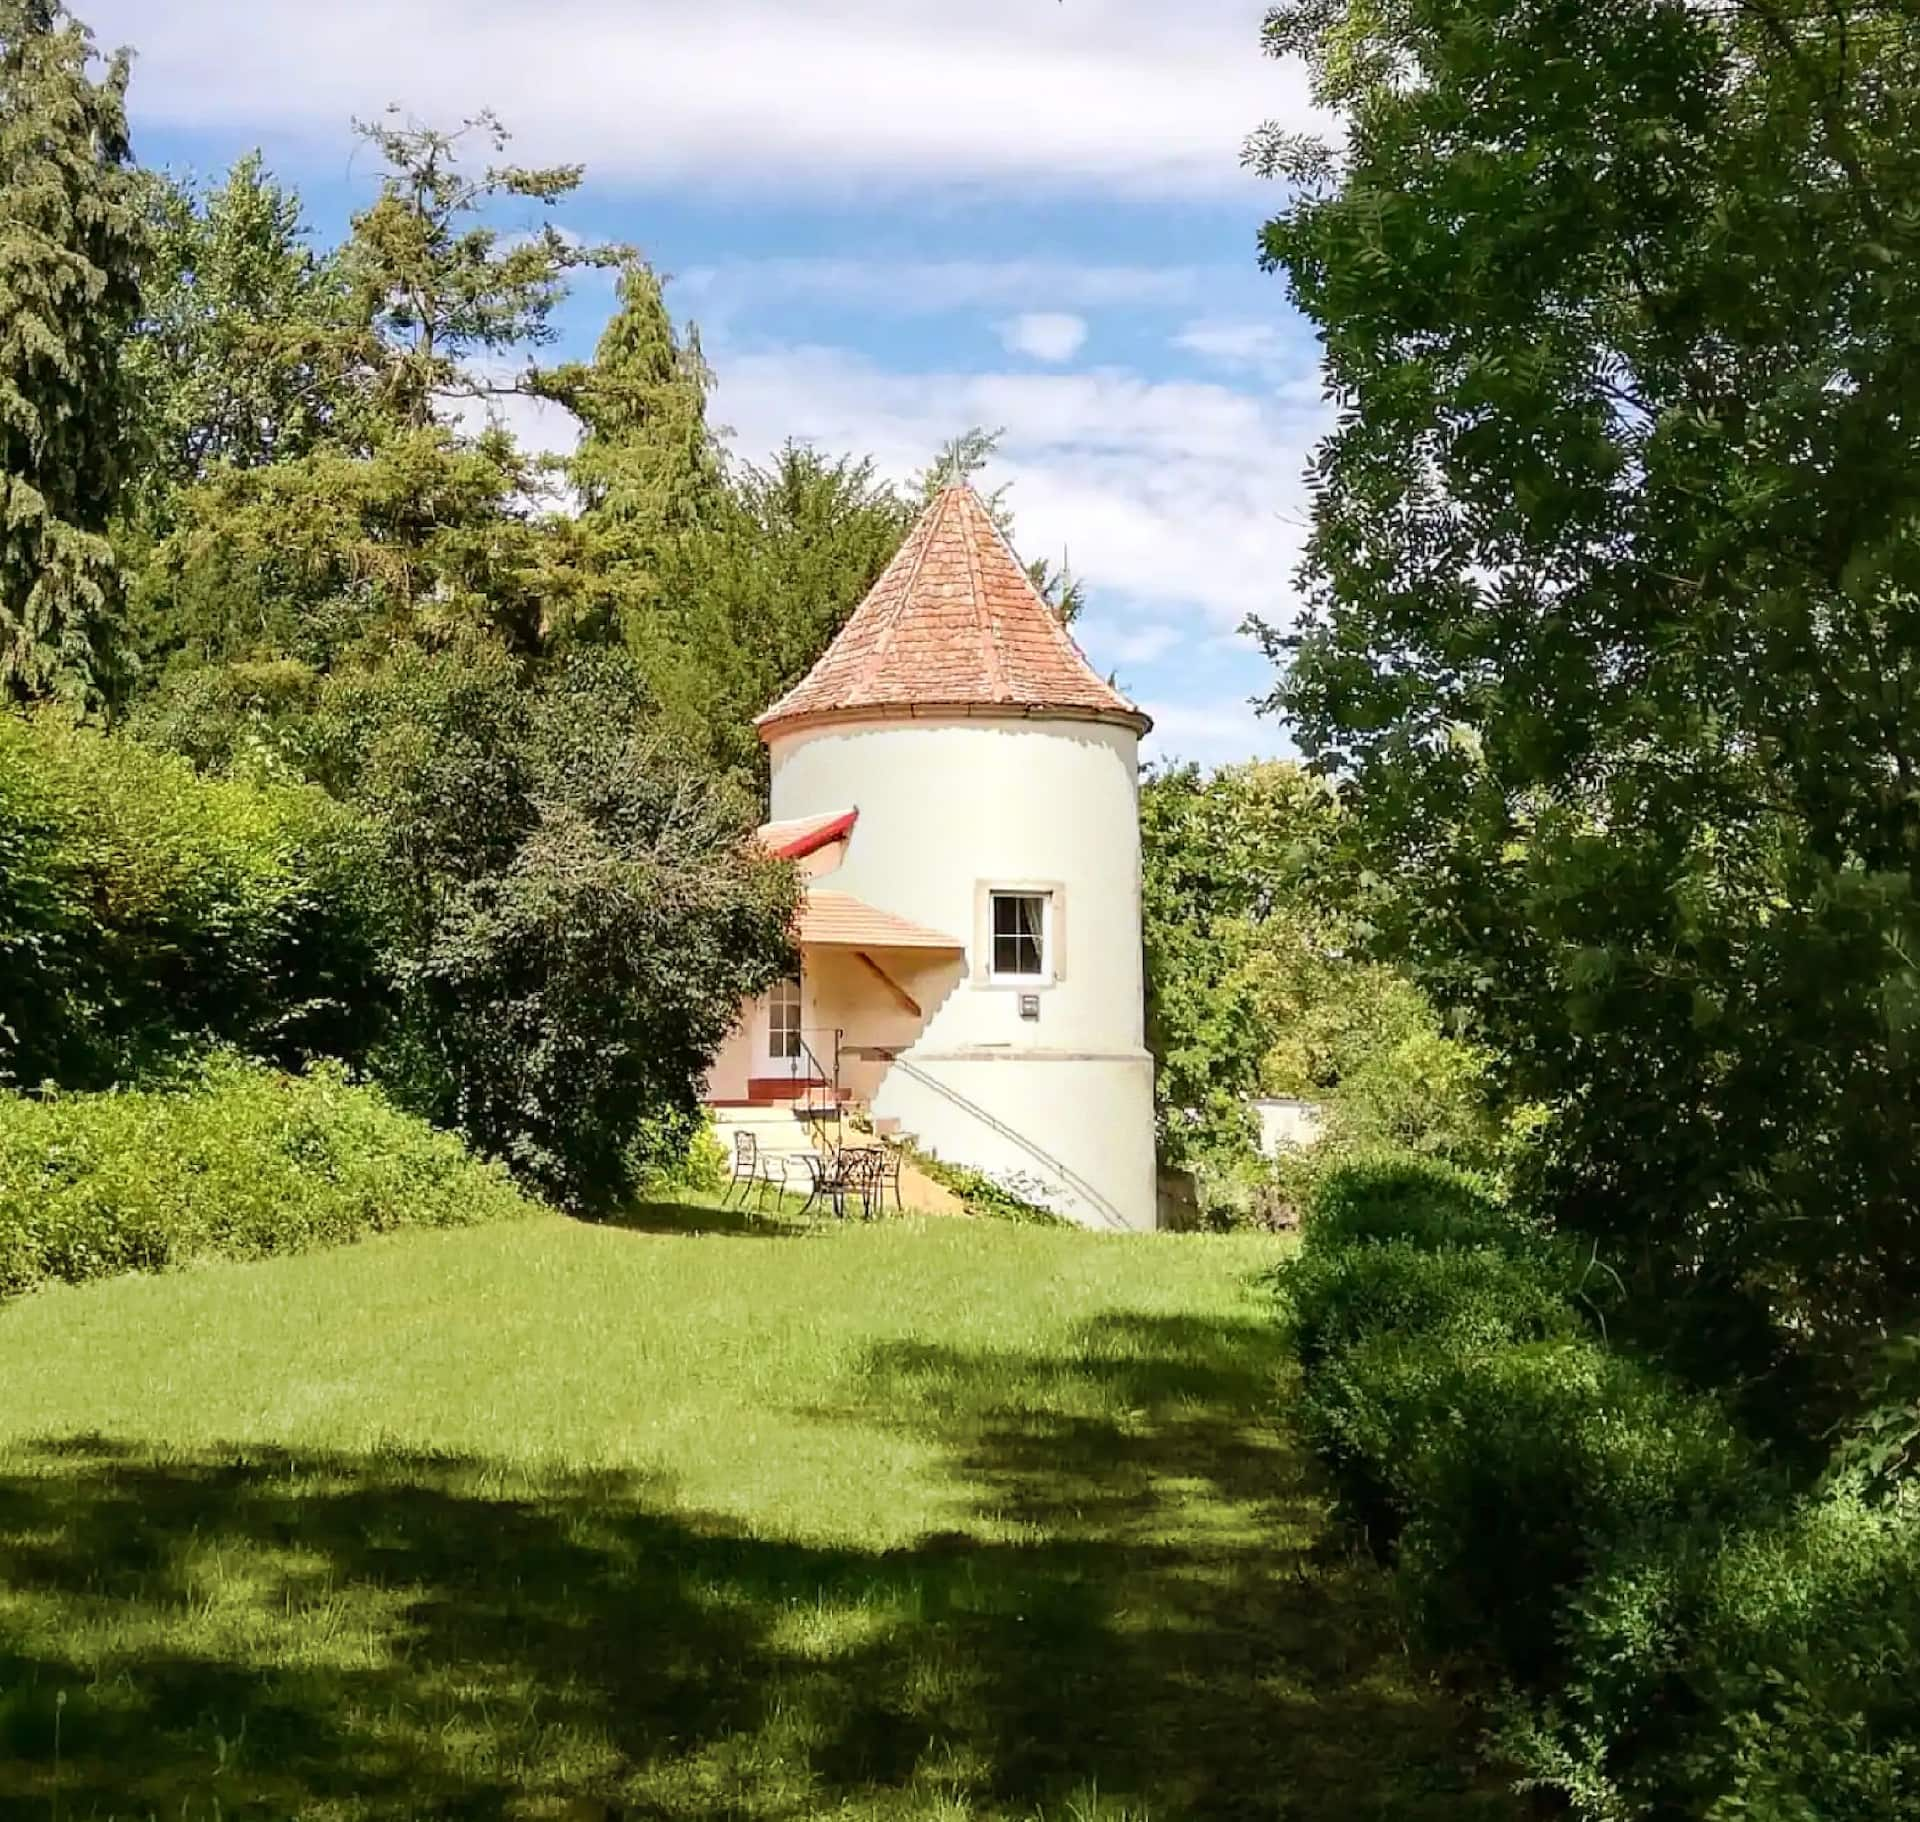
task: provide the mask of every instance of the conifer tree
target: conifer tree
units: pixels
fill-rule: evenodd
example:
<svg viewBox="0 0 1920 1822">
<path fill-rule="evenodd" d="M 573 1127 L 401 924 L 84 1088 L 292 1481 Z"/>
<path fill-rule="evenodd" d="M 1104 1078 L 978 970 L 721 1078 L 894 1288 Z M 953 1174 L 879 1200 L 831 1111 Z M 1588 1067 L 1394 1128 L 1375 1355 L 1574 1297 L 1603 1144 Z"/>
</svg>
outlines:
<svg viewBox="0 0 1920 1822">
<path fill-rule="evenodd" d="M 676 335 L 657 277 L 643 262 L 629 261 L 619 281 L 619 308 L 603 333 L 591 365 L 571 364 L 540 376 L 540 392 L 564 405 L 581 420 L 586 432 L 568 471 L 585 512 L 609 524 L 671 532 L 684 530 L 697 520 L 702 499 L 719 483 L 719 464 L 706 417 L 706 399 L 712 380 L 694 331 L 683 340 Z"/>
<path fill-rule="evenodd" d="M 92 698 L 110 665 L 120 583 L 107 529 L 127 468 L 124 398 L 119 366 L 120 347 L 137 310 L 142 229 L 134 191 L 124 103 L 129 62 L 120 53 L 96 80 L 89 72 L 92 35 L 55 0 L 0 0 L 0 695 Z"/>
</svg>

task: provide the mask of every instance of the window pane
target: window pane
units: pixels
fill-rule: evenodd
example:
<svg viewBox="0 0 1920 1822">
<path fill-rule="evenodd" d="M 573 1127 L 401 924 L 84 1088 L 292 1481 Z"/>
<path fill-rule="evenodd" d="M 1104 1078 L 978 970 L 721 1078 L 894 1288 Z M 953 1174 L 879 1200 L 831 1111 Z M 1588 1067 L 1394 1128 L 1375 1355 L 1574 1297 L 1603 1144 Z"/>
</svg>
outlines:
<svg viewBox="0 0 1920 1822">
<path fill-rule="evenodd" d="M 992 968 L 995 974 L 1036 978 L 1045 974 L 1045 931 L 1046 895 L 1042 894 L 995 893 L 991 897 Z"/>
</svg>

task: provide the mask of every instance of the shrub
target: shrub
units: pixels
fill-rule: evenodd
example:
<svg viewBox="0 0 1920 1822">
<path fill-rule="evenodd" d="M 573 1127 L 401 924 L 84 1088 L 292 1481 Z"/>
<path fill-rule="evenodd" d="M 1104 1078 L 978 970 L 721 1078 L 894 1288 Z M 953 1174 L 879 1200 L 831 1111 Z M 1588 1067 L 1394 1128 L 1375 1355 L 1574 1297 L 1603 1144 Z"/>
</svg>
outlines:
<svg viewBox="0 0 1920 1822">
<path fill-rule="evenodd" d="M 47 1098 L 0 1095 L 0 1295 L 16 1294 L 50 1278 L 76 1281 L 128 1270 L 162 1270 L 200 1257 L 260 1257 L 333 1244 L 396 1227 L 465 1225 L 533 1210 L 500 1169 L 472 1159 L 458 1141 L 393 1108 L 376 1090 L 350 1085 L 337 1066 L 322 1064 L 300 1077 L 220 1058 L 190 1087 Z"/>
<path fill-rule="evenodd" d="M 1536 1256 L 1519 1258 L 1485 1246 L 1431 1250 L 1411 1240 L 1393 1237 L 1372 1244 L 1309 1248 L 1279 1271 L 1285 1317 L 1293 1350 L 1308 1370 L 1379 1333 L 1436 1340 L 1455 1352 L 1574 1334 L 1582 1325 L 1568 1298 L 1581 1286 L 1577 1258 L 1542 1245 Z"/>
<path fill-rule="evenodd" d="M 231 1044 L 287 1065 L 321 1054 L 358 1056 L 381 1030 L 389 1008 L 380 954 L 387 904 L 375 838 L 369 826 L 317 790 L 297 785 L 202 780 L 184 762 L 58 719 L 0 713 L 0 1082 L 92 1090 L 141 1074 L 208 1040 Z"/>
<path fill-rule="evenodd" d="M 1346 1161 L 1317 1181 L 1304 1224 L 1308 1247 L 1323 1250 L 1352 1242 L 1401 1238 L 1425 1247 L 1486 1245 L 1505 1249 L 1528 1248 L 1543 1230 L 1499 1203 L 1481 1178 L 1444 1163 L 1403 1154 L 1384 1153 Z"/>
<path fill-rule="evenodd" d="M 1682 1814 L 1713 1822 L 1820 1822 L 1914 1814 L 1920 1793 L 1920 1488 L 1855 1462 L 1829 1490 L 1803 1497 L 1714 1401 L 1605 1337 L 1585 1306 L 1591 1263 L 1430 1165 L 1381 1162 L 1328 1177 L 1301 1257 L 1278 1274 L 1288 1332 L 1305 1368 L 1306 1425 L 1334 1471 L 1344 1503 L 1388 1555 L 1424 1641 L 1479 1665 L 1494 1687 L 1498 1754 L 1590 1822 Z"/>
</svg>

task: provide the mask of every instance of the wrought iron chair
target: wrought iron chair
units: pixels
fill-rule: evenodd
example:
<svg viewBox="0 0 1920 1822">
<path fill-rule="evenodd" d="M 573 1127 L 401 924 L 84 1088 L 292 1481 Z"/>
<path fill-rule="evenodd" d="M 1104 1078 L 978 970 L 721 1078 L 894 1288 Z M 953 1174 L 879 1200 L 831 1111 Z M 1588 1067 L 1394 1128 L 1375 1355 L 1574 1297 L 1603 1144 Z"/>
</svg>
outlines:
<svg viewBox="0 0 1920 1822">
<path fill-rule="evenodd" d="M 845 1154 L 847 1160 L 846 1179 L 843 1193 L 856 1193 L 860 1199 L 862 1218 L 871 1220 L 884 1211 L 889 1152 L 885 1146 L 862 1147 Z"/>
<path fill-rule="evenodd" d="M 889 1144 L 884 1147 L 885 1161 L 883 1173 L 883 1186 L 892 1190 L 896 1213 L 904 1213 L 901 1184 L 904 1153 L 899 1145 Z"/>
<path fill-rule="evenodd" d="M 723 1207 L 730 1202 L 735 1188 L 759 1184 L 763 1192 L 765 1180 L 760 1167 L 757 1136 L 751 1131 L 737 1128 L 733 1134 L 733 1154 L 732 1173 L 723 1195 Z M 746 1190 L 742 1189 L 741 1201 L 743 1208 L 746 1200 Z"/>
</svg>

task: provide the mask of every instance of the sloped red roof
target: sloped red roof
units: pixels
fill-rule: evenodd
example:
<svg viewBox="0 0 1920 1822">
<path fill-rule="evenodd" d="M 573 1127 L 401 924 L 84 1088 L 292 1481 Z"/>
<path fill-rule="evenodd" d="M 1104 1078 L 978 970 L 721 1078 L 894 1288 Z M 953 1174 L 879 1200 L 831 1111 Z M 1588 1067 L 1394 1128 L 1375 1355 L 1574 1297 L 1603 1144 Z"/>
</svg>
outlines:
<svg viewBox="0 0 1920 1822">
<path fill-rule="evenodd" d="M 793 860 L 804 858 L 850 833 L 858 818 L 857 809 L 770 822 L 757 829 L 757 839 L 778 858 Z"/>
<path fill-rule="evenodd" d="M 845 892 L 814 889 L 805 894 L 799 914 L 797 934 L 801 944 L 863 948 L 920 948 L 958 951 L 964 948 L 960 940 L 887 912 Z"/>
<path fill-rule="evenodd" d="M 1144 733 L 1151 721 L 1094 672 L 1062 623 L 1039 594 L 972 487 L 960 483 L 943 489 L 921 517 L 898 554 L 807 677 L 758 718 L 763 739 L 798 721 L 858 714 L 955 712 L 1059 713 L 1121 723 Z"/>
</svg>

